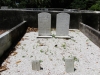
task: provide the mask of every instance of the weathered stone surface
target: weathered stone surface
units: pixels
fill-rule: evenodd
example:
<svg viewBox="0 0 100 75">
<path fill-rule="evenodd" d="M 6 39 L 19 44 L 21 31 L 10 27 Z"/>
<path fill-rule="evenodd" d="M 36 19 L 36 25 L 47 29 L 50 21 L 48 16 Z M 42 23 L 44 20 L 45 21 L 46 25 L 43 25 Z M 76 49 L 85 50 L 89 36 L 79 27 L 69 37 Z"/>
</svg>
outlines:
<svg viewBox="0 0 100 75">
<path fill-rule="evenodd" d="M 10 49 L 11 45 L 13 45 L 18 42 L 16 41 L 21 38 L 26 31 L 27 27 L 26 25 L 26 21 L 24 21 L 22 22 L 16 26 L 12 28 L 4 33 L 0 35 L 0 58 L 6 50 L 8 50 L 9 47 Z M 0 60 L 1 62 L 1 58 Z"/>
<path fill-rule="evenodd" d="M 60 13 L 58 14 L 57 14 L 56 27 L 56 35 L 59 36 L 68 36 L 69 28 L 70 15 L 66 13 Z"/>
<path fill-rule="evenodd" d="M 32 69 L 35 70 L 39 71 L 40 69 L 40 61 L 38 60 L 34 60 L 32 63 Z"/>
<path fill-rule="evenodd" d="M 38 28 L 39 36 L 50 36 L 51 34 L 51 14 L 44 12 L 40 13 L 38 15 Z"/>
<path fill-rule="evenodd" d="M 1 6 L 1 9 L 8 9 L 8 6 Z"/>
<path fill-rule="evenodd" d="M 65 68 L 67 73 L 74 72 L 74 59 L 72 58 L 67 58 L 69 59 L 65 59 Z"/>
</svg>

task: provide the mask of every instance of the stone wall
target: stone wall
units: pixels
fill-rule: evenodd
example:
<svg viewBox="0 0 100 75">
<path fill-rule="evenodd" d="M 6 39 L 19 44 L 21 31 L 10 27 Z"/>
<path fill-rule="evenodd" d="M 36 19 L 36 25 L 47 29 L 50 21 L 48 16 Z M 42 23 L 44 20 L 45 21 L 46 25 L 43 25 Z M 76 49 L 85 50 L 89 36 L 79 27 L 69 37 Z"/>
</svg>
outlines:
<svg viewBox="0 0 100 75">
<path fill-rule="evenodd" d="M 98 33 L 100 33 L 97 31 L 100 31 L 100 12 L 98 11 L 91 11 L 75 10 L 66 10 L 62 11 L 48 10 L 44 11 L 46 10 L 34 10 L 18 9 L 5 9 L 7 10 L 0 9 L 0 30 L 4 29 L 5 30 L 7 29 L 8 30 L 15 26 L 19 23 L 23 21 L 24 20 L 28 21 L 27 22 L 27 25 L 31 27 L 36 27 L 37 29 L 38 25 L 38 13 L 45 12 L 51 13 L 51 26 L 52 28 L 56 28 L 56 16 L 58 13 L 65 12 L 70 14 L 70 27 L 68 28 L 73 29 L 79 29 L 89 37 L 93 42 L 99 46 L 99 44 L 100 44 L 98 39 L 100 38 L 97 36 L 100 36 Z M 87 25 L 85 26 L 82 24 L 79 23 L 81 22 L 85 24 Z M 14 36 L 11 37 L 14 37 L 15 39 L 16 35 L 15 34 L 15 38 Z M 90 36 L 95 36 L 93 37 Z M 94 40 L 97 39 L 96 41 Z M 16 30 L 15 32 L 17 32 Z"/>
<path fill-rule="evenodd" d="M 2 10 L 1 8 L 0 13 L 0 29 L 9 29 L 13 27 L 19 23 L 24 20 L 26 20 L 28 25 L 32 27 L 38 27 L 38 13 L 43 12 L 45 12 L 45 11 L 41 10 L 31 10 L 17 9 L 10 9 Z M 52 10 L 48 11 L 50 10 L 46 11 L 46 12 L 50 13 L 51 13 L 51 27 L 54 28 L 56 27 L 56 16 L 58 13 L 65 12 L 70 14 L 70 28 L 78 29 L 79 27 L 79 23 L 81 18 L 80 13 L 75 13 L 63 11 L 50 11 Z"/>
<path fill-rule="evenodd" d="M 16 41 L 17 43 L 19 39 L 22 38 L 22 37 L 25 33 L 27 29 L 27 27 L 26 23 L 27 25 L 26 21 L 24 21 L 22 22 L 9 30 L 4 33 L 0 35 L 0 58 L 6 50 L 12 46 L 15 45 Z"/>
<path fill-rule="evenodd" d="M 95 43 L 99 48 L 100 46 L 100 32 L 97 30 L 96 30 L 93 28 L 81 22 L 80 21 L 80 26 L 79 27 L 80 31 L 84 33 L 93 43 L 94 41 L 94 45 Z"/>
<path fill-rule="evenodd" d="M 79 10 L 75 10 L 67 9 L 63 11 L 62 9 L 55 9 L 51 8 L 53 9 L 43 10 L 37 10 L 29 9 L 31 10 L 27 9 L 0 9 L 0 29 L 9 29 L 13 27 L 22 21 L 25 20 L 29 23 L 26 23 L 30 26 L 34 27 L 38 27 L 38 13 L 42 12 L 46 12 L 51 13 L 51 27 L 54 28 L 56 27 L 56 16 L 58 13 L 65 12 L 70 14 L 70 28 L 77 29 L 79 28 L 79 22 L 82 22 L 94 28 L 95 29 L 100 31 L 100 13 L 99 11 L 95 11 Z"/>
<path fill-rule="evenodd" d="M 81 13 L 82 15 L 82 22 L 90 26 L 95 29 L 100 31 L 100 13 Z"/>
<path fill-rule="evenodd" d="M 0 30 L 3 30 L 1 29 L 6 30 L 10 29 L 19 23 L 23 21 L 22 12 L 16 10 L 12 11 L 14 10 L 11 11 L 7 10 L 0 10 Z"/>
</svg>

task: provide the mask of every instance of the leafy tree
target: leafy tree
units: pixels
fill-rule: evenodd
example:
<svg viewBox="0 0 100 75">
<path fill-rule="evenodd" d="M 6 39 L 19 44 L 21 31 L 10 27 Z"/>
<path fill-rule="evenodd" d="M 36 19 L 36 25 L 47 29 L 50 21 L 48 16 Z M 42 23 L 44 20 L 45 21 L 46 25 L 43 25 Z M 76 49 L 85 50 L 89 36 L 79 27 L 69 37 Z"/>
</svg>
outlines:
<svg viewBox="0 0 100 75">
<path fill-rule="evenodd" d="M 4 6 L 15 7 L 16 6 L 15 1 L 16 0 L 11 1 L 13 0 L 0 0 L 0 6 Z"/>
<path fill-rule="evenodd" d="M 86 9 L 86 5 L 88 1 L 89 0 L 74 0 L 71 4 L 71 8 L 76 9 Z"/>
<path fill-rule="evenodd" d="M 100 0 L 98 0 L 98 1 L 88 9 L 92 10 L 100 10 Z"/>
<path fill-rule="evenodd" d="M 0 6 L 7 6 L 15 8 L 67 8 L 70 9 L 68 8 L 77 9 L 85 9 L 96 10 L 100 10 L 100 0 L 0 0 Z"/>
<path fill-rule="evenodd" d="M 11 4 L 11 0 L 1 0 L 2 5 L 7 6 Z"/>
<path fill-rule="evenodd" d="M 21 0 L 21 1 L 18 6 L 20 8 L 26 8 L 27 0 Z"/>
<path fill-rule="evenodd" d="M 28 8 L 39 8 L 50 7 L 51 0 L 24 0 L 20 1 L 19 7 L 21 7 L 21 8 L 26 6 Z"/>
</svg>

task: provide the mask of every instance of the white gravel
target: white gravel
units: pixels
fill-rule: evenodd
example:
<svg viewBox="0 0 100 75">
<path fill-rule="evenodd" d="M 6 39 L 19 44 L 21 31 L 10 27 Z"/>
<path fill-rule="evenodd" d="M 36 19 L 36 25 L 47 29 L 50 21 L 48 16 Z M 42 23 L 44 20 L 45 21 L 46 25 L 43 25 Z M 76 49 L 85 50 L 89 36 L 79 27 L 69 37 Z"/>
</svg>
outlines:
<svg viewBox="0 0 100 75">
<path fill-rule="evenodd" d="M 2 65 L 7 65 L 8 69 L 2 72 L 1 71 L 1 75 L 100 75 L 100 48 L 98 47 L 86 37 L 83 33 L 76 29 L 72 29 L 74 30 L 70 30 L 69 33 L 70 36 L 73 36 L 73 38 L 68 40 L 68 39 L 49 38 L 37 38 L 38 34 L 38 32 L 30 32 L 25 34 L 23 38 L 17 46 L 16 45 L 16 50 L 8 57 Z M 65 58 L 72 57 L 70 56 L 74 56 L 80 61 L 75 61 L 74 64 L 75 69 L 76 67 L 76 71 L 72 73 L 69 73 L 65 72 L 65 62 L 62 60 Z M 43 67 L 43 70 L 37 71 L 32 70 L 32 61 L 34 60 L 41 60 L 41 67 Z M 52 34 L 55 34 L 55 31 L 52 31 Z"/>
</svg>

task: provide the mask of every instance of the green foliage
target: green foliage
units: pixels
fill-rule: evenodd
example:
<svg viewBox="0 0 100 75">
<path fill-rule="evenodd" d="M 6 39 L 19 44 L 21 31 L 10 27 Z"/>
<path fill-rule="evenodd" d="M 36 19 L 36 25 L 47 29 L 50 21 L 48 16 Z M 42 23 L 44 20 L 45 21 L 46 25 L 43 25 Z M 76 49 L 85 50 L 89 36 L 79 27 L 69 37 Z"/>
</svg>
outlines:
<svg viewBox="0 0 100 75">
<path fill-rule="evenodd" d="M 62 48 L 66 49 L 66 43 L 64 42 L 61 47 L 64 47 Z"/>
<path fill-rule="evenodd" d="M 74 61 L 78 61 L 79 63 L 79 59 L 75 56 L 73 57 Z"/>
<path fill-rule="evenodd" d="M 65 62 L 65 57 L 63 56 L 62 60 Z"/>
<path fill-rule="evenodd" d="M 42 61 L 44 60 L 39 60 L 40 63 L 44 62 Z"/>
<path fill-rule="evenodd" d="M 21 56 L 24 58 L 26 56 Z"/>
<path fill-rule="evenodd" d="M 0 6 L 6 6 L 14 8 L 66 8 L 71 9 L 69 8 L 74 9 L 85 9 L 96 10 L 100 10 L 100 0 L 19 0 L 19 2 L 15 2 L 18 0 L 0 0 Z"/>
<path fill-rule="evenodd" d="M 21 8 L 25 8 L 26 6 L 26 2 L 25 1 L 21 1 L 18 7 Z"/>
<path fill-rule="evenodd" d="M 52 37 L 55 38 L 55 34 L 52 34 Z"/>
<path fill-rule="evenodd" d="M 11 0 L 1 0 L 2 5 L 7 6 L 11 4 Z"/>
<path fill-rule="evenodd" d="M 74 0 L 71 4 L 71 8 L 76 9 L 85 9 L 86 8 L 86 4 L 88 0 Z"/>
<path fill-rule="evenodd" d="M 73 55 L 69 56 L 69 58 L 73 58 L 75 60 L 73 61 L 78 61 L 79 63 L 79 59 L 75 56 L 71 56 Z"/>
<path fill-rule="evenodd" d="M 26 7 L 33 8 L 43 8 L 50 7 L 50 4 L 51 0 L 31 0 L 28 2 L 28 6 Z"/>
<path fill-rule="evenodd" d="M 98 0 L 98 1 L 88 9 L 92 10 L 100 10 L 100 0 Z"/>
<path fill-rule="evenodd" d="M 41 48 L 40 52 L 43 53 L 44 52 Z"/>
</svg>

